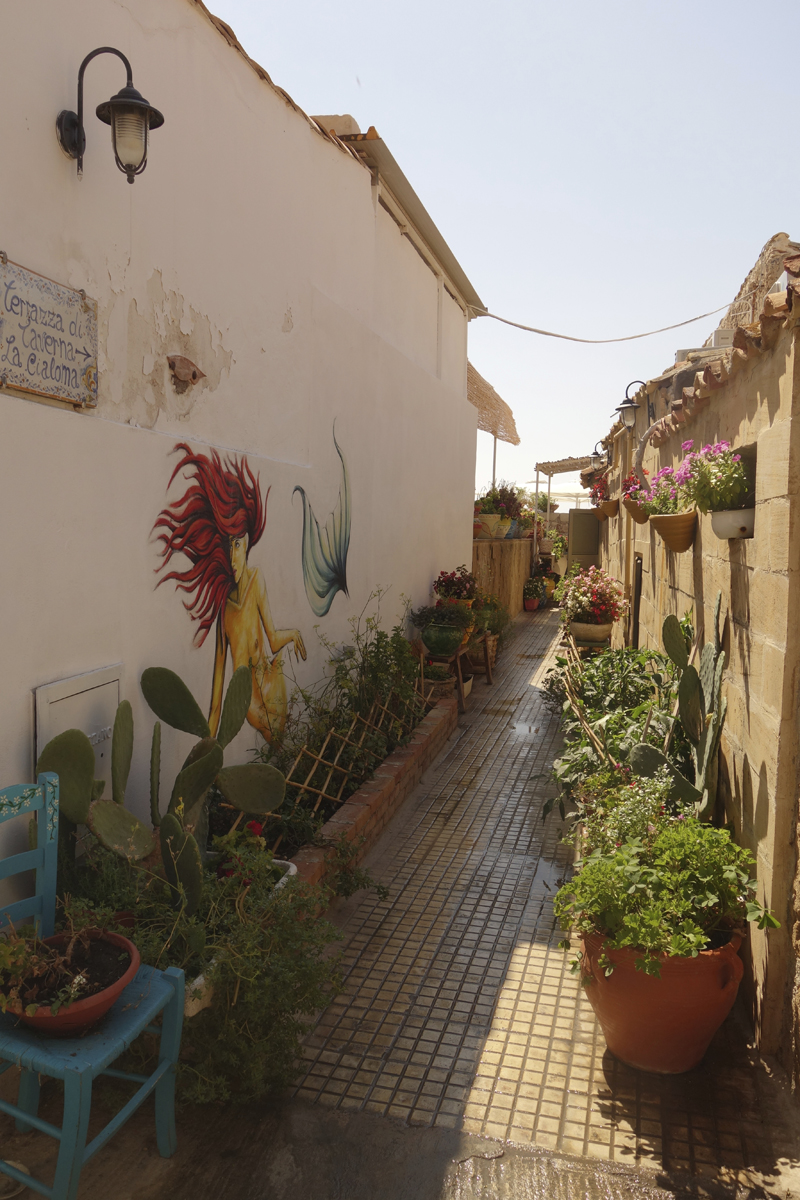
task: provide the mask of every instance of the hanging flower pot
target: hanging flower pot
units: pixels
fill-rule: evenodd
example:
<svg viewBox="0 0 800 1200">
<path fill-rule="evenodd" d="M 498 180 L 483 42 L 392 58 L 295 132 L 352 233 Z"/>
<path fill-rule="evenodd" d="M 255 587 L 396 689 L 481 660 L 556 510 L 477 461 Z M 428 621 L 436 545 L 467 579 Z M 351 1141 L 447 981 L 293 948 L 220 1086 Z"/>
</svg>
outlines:
<svg viewBox="0 0 800 1200">
<path fill-rule="evenodd" d="M 671 514 L 651 514 L 650 523 L 662 538 L 668 549 L 676 553 L 684 552 L 692 546 L 695 537 L 697 518 L 697 511 L 693 509 L 686 512 Z"/>
<path fill-rule="evenodd" d="M 595 508 L 595 515 L 598 521 L 602 522 L 608 519 L 608 514 L 604 512 L 602 506 Z"/>
<path fill-rule="evenodd" d="M 644 524 L 648 522 L 649 516 L 642 506 L 635 501 L 625 498 L 622 502 L 625 509 L 632 518 L 636 524 Z"/>
<path fill-rule="evenodd" d="M 604 512 L 607 517 L 616 517 L 619 509 L 619 499 L 610 499 L 602 501 L 599 507 Z"/>
<path fill-rule="evenodd" d="M 713 532 L 721 540 L 729 540 L 741 538 L 752 538 L 754 531 L 755 508 L 729 510 L 711 513 L 711 523 Z"/>
<path fill-rule="evenodd" d="M 719 948 L 700 951 L 696 957 L 660 956 L 660 978 L 634 968 L 642 952 L 632 948 L 608 949 L 601 934 L 588 935 L 583 942 L 583 971 L 591 980 L 585 991 L 601 1026 L 610 1052 L 623 1062 L 639 1070 L 667 1074 L 685 1073 L 700 1063 L 712 1039 L 733 1006 L 743 973 L 743 963 L 737 952 L 742 938 L 735 931 L 728 942 Z M 608 976 L 599 961 L 604 952 L 613 964 L 613 972 Z"/>
</svg>

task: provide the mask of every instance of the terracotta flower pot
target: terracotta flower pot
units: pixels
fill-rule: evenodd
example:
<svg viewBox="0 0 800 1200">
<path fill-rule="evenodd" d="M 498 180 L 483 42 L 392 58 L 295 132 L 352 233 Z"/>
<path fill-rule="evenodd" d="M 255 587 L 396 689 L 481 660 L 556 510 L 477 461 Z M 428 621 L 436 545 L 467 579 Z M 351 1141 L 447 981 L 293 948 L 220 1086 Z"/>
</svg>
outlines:
<svg viewBox="0 0 800 1200">
<path fill-rule="evenodd" d="M 622 502 L 625 509 L 637 524 L 644 524 L 648 522 L 649 517 L 640 504 L 625 497 Z"/>
<path fill-rule="evenodd" d="M 595 511 L 595 515 L 598 521 L 602 522 L 608 519 L 608 514 L 603 511 L 602 507 L 596 507 L 594 511 Z"/>
<path fill-rule="evenodd" d="M 684 552 L 692 546 L 695 537 L 697 517 L 696 509 L 685 512 L 674 514 L 653 514 L 650 519 L 650 523 L 666 544 L 667 548 L 676 553 Z"/>
<path fill-rule="evenodd" d="M 714 1035 L 728 1014 L 735 1000 L 743 972 L 743 964 L 737 952 L 742 938 L 734 932 L 729 943 L 721 948 L 703 951 L 695 958 L 662 956 L 660 979 L 635 969 L 634 963 L 641 953 L 633 949 L 605 950 L 614 965 L 613 973 L 607 977 L 597 961 L 605 946 L 602 935 L 594 934 L 584 940 L 584 974 L 592 977 L 585 991 L 602 1028 L 609 1050 L 624 1063 L 640 1070 L 674 1075 L 690 1070 L 700 1063 Z"/>
<path fill-rule="evenodd" d="M 28 1016 L 23 1012 L 18 1014 L 20 1020 L 33 1028 L 57 1037 L 73 1037 L 93 1026 L 107 1013 L 124 989 L 133 979 L 141 964 L 139 952 L 135 944 L 119 934 L 99 930 L 89 935 L 93 940 L 102 938 L 130 954 L 130 964 L 121 978 L 108 988 L 59 1010 L 54 1015 L 49 1008 L 39 1008 L 34 1015 Z M 62 948 L 71 940 L 69 933 L 59 933 L 43 940 L 44 944 Z"/>
<path fill-rule="evenodd" d="M 577 641 L 602 643 L 609 638 L 613 629 L 613 623 L 609 623 L 600 625 L 574 621 L 570 621 L 570 631 L 574 639 Z"/>
<path fill-rule="evenodd" d="M 721 540 L 729 540 L 741 538 L 752 538 L 754 531 L 755 508 L 719 511 L 711 514 L 711 523 L 713 532 Z"/>
<path fill-rule="evenodd" d="M 523 601 L 525 611 L 535 611 L 538 609 L 540 601 L 538 597 L 526 597 Z"/>
<path fill-rule="evenodd" d="M 619 499 L 612 499 L 601 502 L 600 507 L 603 512 L 609 517 L 616 517 L 619 509 Z"/>
</svg>

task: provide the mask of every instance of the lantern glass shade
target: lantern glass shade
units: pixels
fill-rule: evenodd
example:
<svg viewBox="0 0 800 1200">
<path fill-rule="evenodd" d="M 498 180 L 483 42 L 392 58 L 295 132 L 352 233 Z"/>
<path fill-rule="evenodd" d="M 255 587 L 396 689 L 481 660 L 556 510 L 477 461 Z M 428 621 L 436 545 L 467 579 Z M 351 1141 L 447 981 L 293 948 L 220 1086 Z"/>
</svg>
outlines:
<svg viewBox="0 0 800 1200">
<path fill-rule="evenodd" d="M 146 110 L 119 107 L 115 105 L 112 110 L 112 141 L 116 157 L 127 172 L 138 172 L 147 154 L 149 121 Z"/>
<path fill-rule="evenodd" d="M 592 469 L 596 470 L 603 466 L 604 461 L 603 456 L 596 452 L 593 452 L 590 456 L 590 462 Z"/>
<path fill-rule="evenodd" d="M 640 406 L 635 402 L 627 398 L 616 410 L 623 422 L 626 429 L 630 430 L 635 427 L 638 411 Z"/>
</svg>

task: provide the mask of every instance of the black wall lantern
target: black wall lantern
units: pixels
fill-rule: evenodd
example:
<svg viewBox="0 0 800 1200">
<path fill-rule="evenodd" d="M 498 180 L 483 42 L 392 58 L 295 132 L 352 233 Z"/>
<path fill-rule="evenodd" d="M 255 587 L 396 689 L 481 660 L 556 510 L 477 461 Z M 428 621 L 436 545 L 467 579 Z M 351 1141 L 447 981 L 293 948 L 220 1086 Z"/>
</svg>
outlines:
<svg viewBox="0 0 800 1200">
<path fill-rule="evenodd" d="M 598 442 L 590 456 L 590 466 L 593 471 L 600 470 L 604 465 L 608 465 L 607 460 L 607 455 L 597 448 L 602 444 Z"/>
<path fill-rule="evenodd" d="M 126 56 L 113 47 L 101 47 L 88 54 L 81 64 L 78 75 L 78 113 L 63 109 L 57 117 L 56 126 L 58 140 L 65 153 L 77 160 L 78 176 L 82 176 L 86 139 L 83 121 L 83 78 L 88 63 L 98 55 L 108 53 L 118 56 L 125 65 L 127 76 L 126 86 L 109 100 L 99 105 L 96 110 L 97 117 L 111 127 L 112 141 L 116 163 L 132 185 L 136 176 L 146 168 L 149 131 L 163 125 L 164 117 L 158 110 L 151 106 L 133 86 L 132 69 Z"/>
<path fill-rule="evenodd" d="M 620 405 L 615 410 L 619 415 L 627 429 L 631 430 L 635 427 L 637 414 L 640 407 L 635 401 L 629 398 L 629 389 L 636 384 L 642 386 L 646 386 L 644 381 L 636 380 L 629 384 L 626 389 L 624 402 Z"/>
</svg>

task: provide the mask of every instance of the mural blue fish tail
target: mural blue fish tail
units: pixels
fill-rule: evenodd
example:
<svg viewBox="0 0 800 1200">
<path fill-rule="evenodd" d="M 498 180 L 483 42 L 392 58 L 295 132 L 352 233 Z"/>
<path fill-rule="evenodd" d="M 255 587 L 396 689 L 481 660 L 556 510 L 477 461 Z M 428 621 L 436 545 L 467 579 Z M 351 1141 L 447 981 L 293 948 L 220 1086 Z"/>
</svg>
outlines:
<svg viewBox="0 0 800 1200">
<path fill-rule="evenodd" d="M 300 492 L 303 507 L 302 562 L 305 590 L 310 605 L 315 615 L 321 617 L 327 614 L 337 592 L 341 591 L 348 595 L 346 569 L 350 538 L 350 506 L 348 472 L 342 451 L 336 439 L 334 427 L 333 440 L 342 465 L 342 483 L 336 505 L 322 528 L 313 510 L 303 487 L 296 485 L 292 492 Z"/>
</svg>

